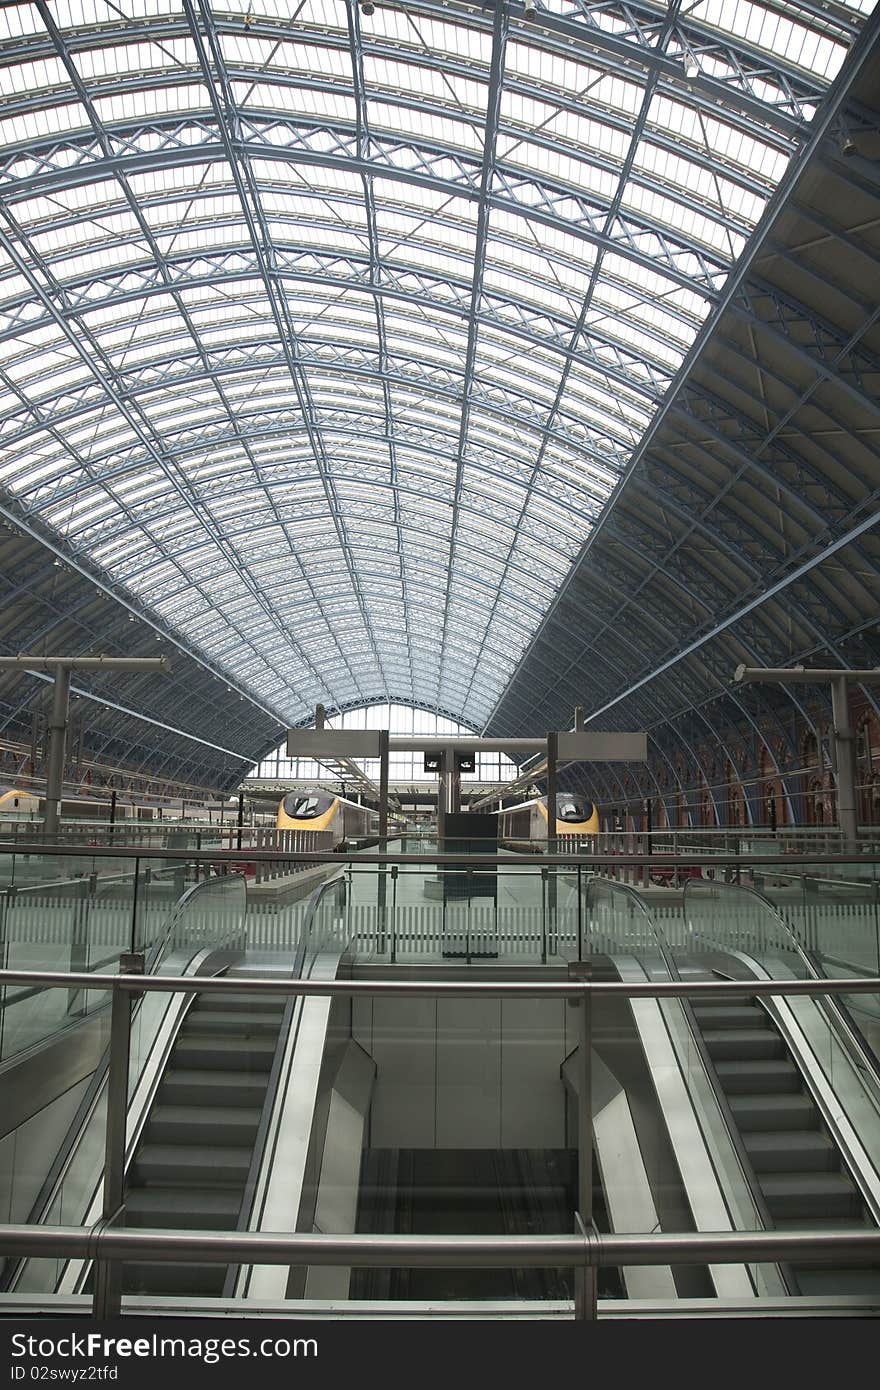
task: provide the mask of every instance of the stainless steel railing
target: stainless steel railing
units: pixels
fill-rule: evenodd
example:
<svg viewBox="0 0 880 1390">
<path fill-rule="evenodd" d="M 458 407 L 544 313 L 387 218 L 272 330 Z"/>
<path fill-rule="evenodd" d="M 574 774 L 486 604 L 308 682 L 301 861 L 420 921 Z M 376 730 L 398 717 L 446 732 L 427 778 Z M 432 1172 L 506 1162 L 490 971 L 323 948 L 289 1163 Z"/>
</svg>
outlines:
<svg viewBox="0 0 880 1390">
<path fill-rule="evenodd" d="M 594 998 L 747 997 L 758 995 L 826 995 L 880 992 L 879 979 L 619 982 L 574 978 L 560 982 L 465 980 L 460 981 L 262 979 L 250 980 L 203 977 L 100 976 L 26 971 L 2 971 L 0 984 L 38 984 L 48 988 L 86 987 L 112 992 L 112 1013 L 105 1146 L 104 1213 L 93 1227 L 0 1225 L 0 1253 L 95 1260 L 94 1313 L 104 1318 L 121 1311 L 120 1268 L 125 1259 L 192 1260 L 215 1262 L 389 1266 L 570 1267 L 576 1271 L 575 1317 L 589 1319 L 597 1315 L 596 1272 L 601 1265 L 810 1260 L 828 1264 L 874 1263 L 880 1258 L 880 1230 L 645 1233 L 601 1236 L 592 1225 L 592 1177 L 589 1066 Z M 274 994 L 353 997 L 429 996 L 567 999 L 578 1006 L 578 1049 L 583 1076 L 581 1112 L 578 1118 L 579 1186 L 574 1235 L 499 1238 L 465 1236 L 281 1235 L 251 1232 L 124 1230 L 124 1162 L 131 999 L 139 991 L 221 994 L 227 990 Z"/>
</svg>

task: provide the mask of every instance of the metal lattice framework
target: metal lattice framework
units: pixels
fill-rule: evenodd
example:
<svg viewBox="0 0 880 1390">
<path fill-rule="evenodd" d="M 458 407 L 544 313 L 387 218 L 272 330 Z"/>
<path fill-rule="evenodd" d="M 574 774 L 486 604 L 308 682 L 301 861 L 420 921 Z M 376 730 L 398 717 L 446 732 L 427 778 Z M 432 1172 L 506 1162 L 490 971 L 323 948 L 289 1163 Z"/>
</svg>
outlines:
<svg viewBox="0 0 880 1390">
<path fill-rule="evenodd" d="M 658 413 L 760 218 L 873 6 L 873 0 L 710 0 L 626 3 L 552 0 L 528 23 L 519 4 L 382 4 L 366 19 L 351 0 L 182 0 L 43 0 L 0 9 L 0 482 L 8 513 L 54 537 L 57 545 L 193 650 L 206 666 L 250 692 L 264 713 L 284 723 L 304 722 L 317 700 L 339 710 L 386 697 L 436 710 L 478 728 L 489 720 Z M 627 582 L 626 549 L 683 593 L 695 574 L 677 574 L 657 528 L 612 509 L 622 566 L 612 584 Z M 656 507 L 694 516 L 701 484 L 671 463 L 649 479 Z M 801 342 L 803 306 L 775 293 L 774 332 Z M 689 396 L 701 429 L 712 428 L 712 396 Z M 833 341 L 819 333 L 827 381 L 837 372 Z M 639 664 L 622 650 L 616 665 L 625 683 Z M 752 326 L 768 317 L 748 303 L 736 308 Z M 703 596 L 693 594 L 694 621 L 706 616 Z M 847 373 L 847 392 L 871 390 Z"/>
<path fill-rule="evenodd" d="M 705 792 L 723 824 L 730 781 L 746 785 L 749 817 L 762 818 L 760 785 L 766 772 L 777 772 L 792 820 L 803 814 L 803 744 L 828 718 L 827 692 L 799 685 L 771 694 L 731 690 L 730 673 L 739 661 L 773 666 L 784 652 L 787 661 L 858 668 L 880 666 L 880 397 L 880 178 L 880 62 L 875 18 L 846 88 L 838 90 L 837 116 L 818 129 L 772 226 L 753 238 L 712 332 L 635 455 L 626 483 L 595 529 L 491 720 L 493 731 L 535 729 L 564 716 L 575 697 L 604 722 L 650 728 L 652 764 L 634 779 L 609 768 L 589 772 L 593 792 L 613 802 L 657 794 L 672 815 L 681 792 L 691 815 Z M 866 685 L 861 695 L 864 708 L 877 710 L 876 692 Z"/>
</svg>

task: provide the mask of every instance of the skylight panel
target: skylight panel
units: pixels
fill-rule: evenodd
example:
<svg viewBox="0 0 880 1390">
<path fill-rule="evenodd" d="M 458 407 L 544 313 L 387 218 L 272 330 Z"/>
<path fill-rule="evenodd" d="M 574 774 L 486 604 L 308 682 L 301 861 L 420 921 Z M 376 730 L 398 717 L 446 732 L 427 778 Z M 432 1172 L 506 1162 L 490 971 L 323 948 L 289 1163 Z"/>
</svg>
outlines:
<svg viewBox="0 0 880 1390">
<path fill-rule="evenodd" d="M 814 76 L 807 114 L 838 65 L 864 0 L 821 13 L 793 3 L 771 11 L 752 0 L 697 0 L 678 19 L 698 37 L 713 29 L 732 52 L 694 41 L 703 74 L 754 103 L 746 121 L 734 100 L 697 111 L 680 83 L 661 78 L 612 230 L 617 249 L 593 238 L 616 194 L 650 64 L 639 67 L 639 36 L 622 10 L 595 7 L 583 50 L 514 20 L 507 48 L 481 297 L 472 292 L 493 19 L 479 9 L 425 13 L 380 6 L 362 20 L 367 138 L 359 148 L 346 11 L 334 0 L 304 0 L 293 17 L 284 0 L 228 0 L 213 14 L 232 98 L 245 109 L 235 171 L 228 166 L 192 39 L 171 0 L 52 0 L 62 29 L 106 24 L 111 43 L 73 44 L 74 58 L 179 289 L 169 292 L 118 181 L 88 182 L 89 159 L 101 170 L 101 147 L 33 6 L 0 7 L 0 34 L 38 33 L 41 54 L 12 69 L 0 141 L 19 148 L 8 174 L 53 189 L 13 203 L 35 271 L 75 287 L 68 322 L 84 346 L 78 357 L 11 264 L 0 292 L 20 297 L 22 333 L 0 348 L 0 359 L 56 428 L 50 438 L 7 389 L 0 401 L 25 449 L 0 455 L 0 473 L 44 521 L 137 590 L 191 640 L 259 688 L 279 688 L 278 665 L 307 661 L 308 675 L 282 695 L 293 711 L 305 691 L 337 696 L 383 678 L 360 604 L 366 603 L 385 669 L 447 708 L 459 701 L 489 711 L 706 315 L 711 297 L 782 174 L 796 140 L 770 122 L 759 138 L 755 103 L 786 104 L 772 55 Z M 300 561 L 345 634 L 347 664 L 315 616 L 313 593 L 281 582 Z M 111 402 L 86 329 L 97 336 L 139 421 L 140 438 Z M 439 654 L 450 539 L 455 548 L 444 659 Z M 230 567 L 231 553 L 259 579 L 262 603 Z M 259 255 L 234 178 L 246 175 Z M 370 229 L 359 151 L 374 169 Z M 611 32 L 633 51 L 626 65 L 600 42 Z M 283 306 L 293 341 L 279 343 L 277 312 Z M 45 143 L 40 165 L 24 148 L 38 138 Z M 588 292 L 592 296 L 582 333 L 574 327 Z M 154 43 L 151 19 L 162 16 L 163 35 Z"/>
</svg>

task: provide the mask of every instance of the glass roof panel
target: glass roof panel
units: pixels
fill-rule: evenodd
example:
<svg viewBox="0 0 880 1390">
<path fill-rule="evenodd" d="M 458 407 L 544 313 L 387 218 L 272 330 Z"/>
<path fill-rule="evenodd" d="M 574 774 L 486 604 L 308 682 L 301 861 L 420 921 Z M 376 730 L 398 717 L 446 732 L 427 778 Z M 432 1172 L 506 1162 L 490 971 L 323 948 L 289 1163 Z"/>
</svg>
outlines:
<svg viewBox="0 0 880 1390">
<path fill-rule="evenodd" d="M 57 533 L 183 638 L 258 692 L 286 723 L 306 720 L 316 699 L 336 708 L 391 697 L 453 711 L 476 728 L 486 721 L 660 403 L 872 5 L 866 0 L 817 5 L 813 0 L 700 0 L 681 8 L 650 0 L 624 5 L 541 0 L 555 25 L 527 24 L 518 14 L 426 0 L 365 15 L 352 0 L 192 0 L 53 0 L 49 28 L 33 4 L 0 5 L 0 202 L 0 483 L 16 507 Z"/>
</svg>

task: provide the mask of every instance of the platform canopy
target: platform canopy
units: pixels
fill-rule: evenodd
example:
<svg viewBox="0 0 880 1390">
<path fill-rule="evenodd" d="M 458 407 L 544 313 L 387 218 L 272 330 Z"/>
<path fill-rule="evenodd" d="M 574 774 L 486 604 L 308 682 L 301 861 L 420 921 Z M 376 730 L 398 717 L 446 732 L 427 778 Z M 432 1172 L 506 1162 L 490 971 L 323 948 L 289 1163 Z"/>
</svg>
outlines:
<svg viewBox="0 0 880 1390">
<path fill-rule="evenodd" d="M 339 710 L 389 698 L 440 711 L 479 729 L 489 720 L 705 324 L 717 309 L 728 277 L 861 29 L 874 0 L 601 0 L 540 0 L 532 20 L 518 3 L 376 3 L 368 16 L 351 0 L 43 0 L 0 7 L 0 483 L 2 511 L 182 643 L 284 726 L 307 722 L 317 701 Z"/>
</svg>

